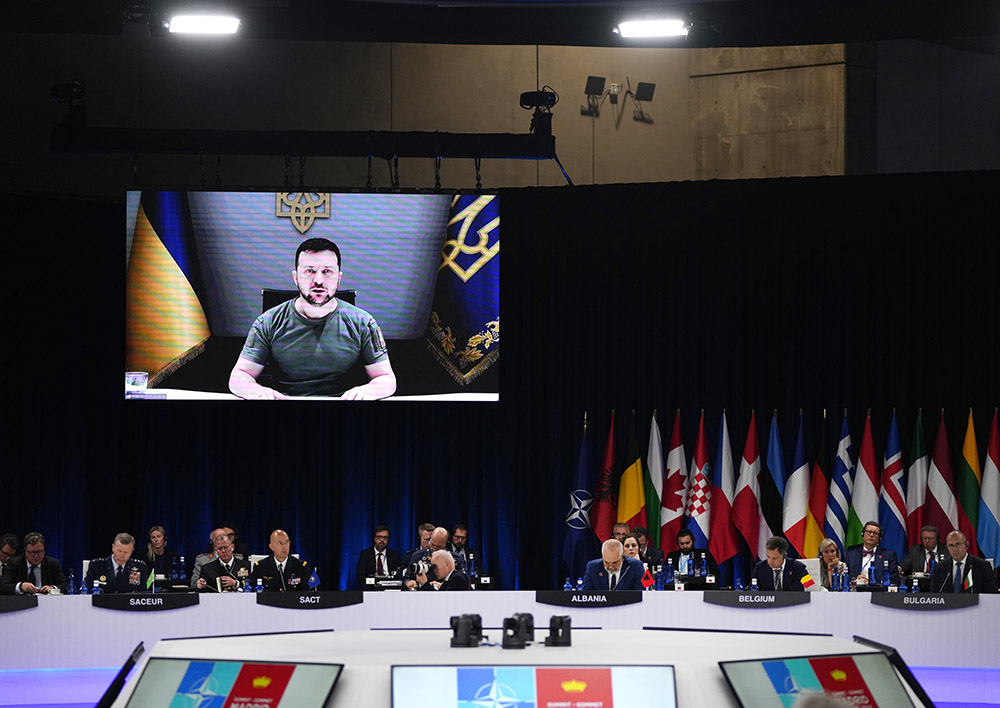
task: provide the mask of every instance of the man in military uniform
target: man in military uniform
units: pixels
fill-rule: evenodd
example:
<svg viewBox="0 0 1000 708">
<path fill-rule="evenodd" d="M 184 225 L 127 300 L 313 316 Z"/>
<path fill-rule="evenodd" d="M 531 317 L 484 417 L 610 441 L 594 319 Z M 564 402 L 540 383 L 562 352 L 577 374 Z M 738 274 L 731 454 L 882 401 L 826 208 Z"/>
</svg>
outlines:
<svg viewBox="0 0 1000 708">
<path fill-rule="evenodd" d="M 112 545 L 112 553 L 109 557 L 93 559 L 90 563 L 84 582 L 88 590 L 92 590 L 95 583 L 107 594 L 138 592 L 145 591 L 149 572 L 143 560 L 131 559 L 136 540 L 129 533 L 118 533 Z"/>
<path fill-rule="evenodd" d="M 250 569 L 249 562 L 241 558 L 234 557 L 234 547 L 233 542 L 227 533 L 214 535 L 214 548 L 216 559 L 202 567 L 201 574 L 196 584 L 196 588 L 200 591 L 213 591 L 218 592 L 239 591 L 250 575 Z"/>
<path fill-rule="evenodd" d="M 258 580 L 262 582 L 265 591 L 269 592 L 284 591 L 295 592 L 309 590 L 308 581 L 313 572 L 309 562 L 290 556 L 290 538 L 284 530 L 276 529 L 270 536 L 269 547 L 273 554 L 258 562 L 252 572 L 251 586 L 256 587 Z"/>
</svg>

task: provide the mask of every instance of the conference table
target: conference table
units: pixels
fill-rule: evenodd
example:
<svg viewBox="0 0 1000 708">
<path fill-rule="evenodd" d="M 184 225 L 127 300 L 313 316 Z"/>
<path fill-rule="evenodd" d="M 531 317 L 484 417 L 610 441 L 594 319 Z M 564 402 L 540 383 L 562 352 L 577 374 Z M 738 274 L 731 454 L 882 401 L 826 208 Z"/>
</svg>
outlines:
<svg viewBox="0 0 1000 708">
<path fill-rule="evenodd" d="M 493 630 L 497 637 L 505 619 L 517 613 L 532 613 L 537 632 L 546 637 L 551 616 L 569 615 L 573 629 L 634 630 L 661 628 L 705 633 L 708 642 L 726 643 L 725 631 L 759 632 L 761 644 L 780 640 L 778 633 L 829 635 L 849 640 L 858 635 L 896 648 L 907 664 L 919 666 L 1000 667 L 997 639 L 1000 634 L 1000 595 L 904 595 L 900 593 L 753 593 L 687 590 L 659 592 L 594 594 L 552 591 L 402 592 L 239 593 L 227 594 L 161 593 L 140 595 L 0 597 L 0 631 L 12 641 L 3 642 L 2 665 L 6 669 L 118 667 L 141 640 L 149 651 L 159 640 L 325 630 L 343 631 L 450 630 L 452 616 L 480 614 L 484 630 Z M 781 605 L 782 597 L 802 604 Z M 122 609 L 98 606 L 116 604 Z M 777 604 L 766 599 L 777 595 Z"/>
</svg>

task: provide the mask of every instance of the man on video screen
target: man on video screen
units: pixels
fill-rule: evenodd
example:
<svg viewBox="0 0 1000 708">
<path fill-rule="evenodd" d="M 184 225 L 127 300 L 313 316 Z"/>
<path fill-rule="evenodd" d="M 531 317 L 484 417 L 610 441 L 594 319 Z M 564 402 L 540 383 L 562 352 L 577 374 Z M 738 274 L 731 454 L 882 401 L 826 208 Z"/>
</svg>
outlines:
<svg viewBox="0 0 1000 708">
<path fill-rule="evenodd" d="M 371 314 L 335 297 L 342 277 L 340 250 L 336 244 L 324 238 L 307 239 L 297 249 L 292 276 L 300 295 L 265 312 L 254 321 L 240 356 L 230 375 L 229 389 L 243 399 L 272 399 L 311 395 L 338 396 L 347 400 L 371 400 L 389 397 L 396 391 L 396 382 L 381 329 Z M 259 384 L 258 380 L 270 357 L 280 369 L 280 383 L 287 393 Z M 369 383 L 345 390 L 343 382 L 345 375 L 360 359 Z"/>
</svg>

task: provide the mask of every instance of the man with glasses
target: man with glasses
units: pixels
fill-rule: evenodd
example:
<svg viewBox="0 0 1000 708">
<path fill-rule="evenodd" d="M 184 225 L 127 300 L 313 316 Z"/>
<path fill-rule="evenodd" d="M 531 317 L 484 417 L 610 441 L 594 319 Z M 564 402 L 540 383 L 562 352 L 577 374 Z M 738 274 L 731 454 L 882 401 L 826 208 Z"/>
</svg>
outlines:
<svg viewBox="0 0 1000 708">
<path fill-rule="evenodd" d="M 400 565 L 400 557 L 398 552 L 388 548 L 390 537 L 390 529 L 384 525 L 379 525 L 374 531 L 372 546 L 363 550 L 358 560 L 356 568 L 356 575 L 359 587 L 363 590 L 375 587 L 366 585 L 366 579 L 370 577 L 382 577 L 394 575 Z"/>
<path fill-rule="evenodd" d="M 468 546 L 468 527 L 460 523 L 453 528 L 451 536 L 451 540 L 447 548 L 451 553 L 455 561 L 456 566 L 461 572 L 466 573 L 470 572 L 470 561 L 472 562 L 477 576 L 481 576 L 483 574 L 481 562 L 479 556 L 474 549 Z"/>
<path fill-rule="evenodd" d="M 0 583 L 0 594 L 8 595 L 66 593 L 67 589 L 67 582 L 59 560 L 45 555 L 45 540 L 43 535 L 34 531 L 24 537 L 24 554 L 11 560 L 7 565 Z"/>
<path fill-rule="evenodd" d="M 18 540 L 14 534 L 4 534 L 0 542 L 0 578 L 2 578 L 7 566 L 17 554 L 19 546 Z"/>
<path fill-rule="evenodd" d="M 881 525 L 877 521 L 871 520 L 865 523 L 863 529 L 863 543 L 848 549 L 845 555 L 849 574 L 861 584 L 867 584 L 869 577 L 869 568 L 874 567 L 875 584 L 881 585 L 886 561 L 888 561 L 888 567 L 890 575 L 890 585 L 899 585 L 899 571 L 896 553 L 890 549 L 878 546 L 882 535 Z"/>
<path fill-rule="evenodd" d="M 997 583 L 993 569 L 987 561 L 969 554 L 967 538 L 961 531 L 953 530 L 946 537 L 948 551 L 951 557 L 949 561 L 937 563 L 932 576 L 931 587 L 934 592 L 949 593 L 996 593 Z"/>
</svg>

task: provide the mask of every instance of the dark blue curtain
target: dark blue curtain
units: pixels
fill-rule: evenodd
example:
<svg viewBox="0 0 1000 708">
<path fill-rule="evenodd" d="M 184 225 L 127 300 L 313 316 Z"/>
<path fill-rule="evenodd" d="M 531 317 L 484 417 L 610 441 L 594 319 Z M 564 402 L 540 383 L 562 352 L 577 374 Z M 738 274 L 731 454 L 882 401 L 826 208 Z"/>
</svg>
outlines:
<svg viewBox="0 0 1000 708">
<path fill-rule="evenodd" d="M 380 402 L 351 405 L 166 402 L 123 402 L 121 393 L 124 205 L 7 196 L 7 281 L 20 298 L 9 298 L 6 394 L 2 398 L 0 532 L 40 530 L 49 538 L 49 552 L 70 562 L 107 553 L 114 534 L 126 529 L 141 538 L 158 522 L 189 560 L 203 549 L 212 527 L 231 519 L 254 551 L 263 551 L 271 528 L 288 529 L 296 550 L 318 564 L 324 588 L 353 588 L 355 560 L 379 522 L 391 526 L 393 549 L 411 547 L 417 523 L 465 524 L 500 588 L 558 587 L 563 530 L 585 410 L 596 447 L 604 446 L 611 410 L 636 414 L 643 452 L 651 413 L 658 408 L 665 441 L 677 407 L 689 451 L 703 407 L 712 452 L 722 408 L 727 410 L 734 455 L 739 457 L 752 408 L 763 432 L 776 408 L 789 466 L 800 407 L 804 410 L 810 456 L 818 446 L 823 408 L 837 423 L 826 427 L 832 451 L 844 407 L 857 442 L 869 407 L 880 458 L 892 408 L 897 408 L 905 464 L 917 409 L 922 407 L 930 447 L 942 406 L 956 456 L 970 406 L 974 410 L 981 448 L 1000 390 L 1000 251 L 995 234 L 995 172 L 506 190 L 501 197 L 505 235 L 501 303 L 505 325 L 499 404 Z M 628 425 L 618 425 L 620 451 Z"/>
</svg>

